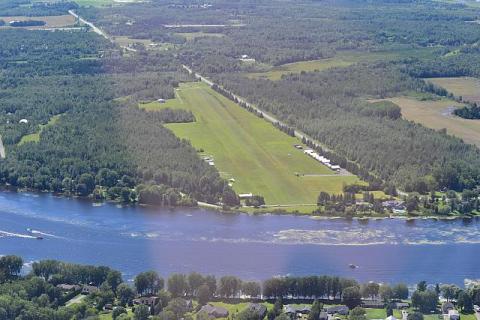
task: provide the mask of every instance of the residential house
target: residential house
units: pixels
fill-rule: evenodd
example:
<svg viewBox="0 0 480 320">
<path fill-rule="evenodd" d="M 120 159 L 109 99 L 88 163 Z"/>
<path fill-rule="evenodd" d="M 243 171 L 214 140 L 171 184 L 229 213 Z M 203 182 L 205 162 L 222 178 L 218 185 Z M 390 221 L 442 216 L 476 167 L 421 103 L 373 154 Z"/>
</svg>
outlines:
<svg viewBox="0 0 480 320">
<path fill-rule="evenodd" d="M 249 303 L 247 307 L 250 311 L 255 312 L 258 316 L 259 319 L 263 319 L 266 316 L 267 312 L 267 308 L 265 305 L 256 303 Z"/>
<path fill-rule="evenodd" d="M 458 311 L 454 309 L 450 309 L 446 315 L 444 315 L 444 320 L 460 320 L 460 315 Z"/>
<path fill-rule="evenodd" d="M 442 304 L 442 314 L 446 315 L 447 313 L 448 315 L 449 310 L 454 310 L 455 308 L 452 302 L 446 301 Z"/>
<path fill-rule="evenodd" d="M 160 298 L 156 296 L 151 296 L 149 297 L 142 297 L 134 299 L 133 302 L 134 305 L 145 305 L 149 307 L 153 307 L 159 302 Z"/>
<path fill-rule="evenodd" d="M 349 313 L 349 309 L 347 306 L 341 305 L 340 306 L 336 306 L 328 308 L 327 309 L 327 313 L 333 315 L 333 314 L 348 315 Z"/>
<path fill-rule="evenodd" d="M 62 284 L 58 284 L 56 287 L 60 289 L 65 292 L 77 291 L 81 289 L 82 287 L 78 285 Z"/>
<path fill-rule="evenodd" d="M 82 291 L 81 293 L 82 295 L 86 295 L 95 293 L 99 291 L 98 287 L 90 285 L 85 285 L 82 287 Z"/>
<path fill-rule="evenodd" d="M 408 309 L 410 306 L 410 304 L 406 302 L 394 302 L 393 305 L 394 308 L 397 309 Z"/>
<path fill-rule="evenodd" d="M 213 304 L 207 304 L 201 308 L 199 312 L 204 312 L 208 314 L 208 316 L 215 318 L 224 318 L 228 317 L 229 313 L 228 310 L 222 307 L 211 305 Z"/>
</svg>

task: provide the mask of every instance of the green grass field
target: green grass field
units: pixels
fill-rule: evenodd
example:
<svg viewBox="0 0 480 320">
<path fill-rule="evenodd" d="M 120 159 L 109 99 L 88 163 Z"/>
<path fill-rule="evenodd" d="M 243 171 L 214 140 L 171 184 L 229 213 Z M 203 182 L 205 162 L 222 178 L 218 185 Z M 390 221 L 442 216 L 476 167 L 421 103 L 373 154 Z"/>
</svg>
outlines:
<svg viewBox="0 0 480 320">
<path fill-rule="evenodd" d="M 23 136 L 18 144 L 21 145 L 28 142 L 38 142 L 40 139 L 40 135 L 43 129 L 52 125 L 53 125 L 59 121 L 61 115 L 56 115 L 51 118 L 47 124 L 39 126 L 39 130 L 35 133 L 30 134 Z"/>
<path fill-rule="evenodd" d="M 462 96 L 463 100 L 476 103 L 480 103 L 480 79 L 469 77 L 451 77 L 449 78 L 426 78 L 425 80 L 432 82 L 436 85 L 444 88 L 448 91 L 452 93 L 456 96 Z"/>
<path fill-rule="evenodd" d="M 75 0 L 75 2 L 81 6 L 87 6 L 102 7 L 109 6 L 115 4 L 119 5 L 122 4 L 138 2 L 138 0 L 116 0 L 118 1 L 112 0 Z"/>
<path fill-rule="evenodd" d="M 225 35 L 221 33 L 215 33 L 197 32 L 180 32 L 175 34 L 183 37 L 188 41 L 194 40 L 194 39 L 202 37 L 224 37 Z"/>
<path fill-rule="evenodd" d="M 251 193 L 264 196 L 267 204 L 285 204 L 289 205 L 308 204 L 315 204 L 319 191 L 325 191 L 331 193 L 341 193 L 343 185 L 360 181 L 356 176 L 345 176 L 337 175 L 329 169 L 313 159 L 307 156 L 300 150 L 294 148 L 300 141 L 283 133 L 264 120 L 255 116 L 214 91 L 203 83 L 182 84 L 176 92 L 177 98 L 167 101 L 164 105 L 156 102 L 139 105 L 148 110 L 156 110 L 167 107 L 192 110 L 196 118 L 196 123 L 171 124 L 167 125 L 178 137 L 188 139 L 197 150 L 204 149 L 200 156 L 211 156 L 218 170 L 225 179 L 235 178 L 233 185 L 234 190 L 239 193 Z M 309 174 L 318 176 L 302 176 L 302 174 Z"/>
<path fill-rule="evenodd" d="M 280 80 L 282 75 L 294 73 L 317 71 L 321 71 L 337 67 L 346 67 L 355 63 L 362 62 L 370 62 L 380 60 L 385 60 L 396 59 L 411 56 L 424 57 L 430 55 L 433 49 L 429 48 L 414 49 L 410 48 L 397 48 L 386 51 L 371 52 L 349 51 L 341 52 L 332 58 L 297 62 L 274 67 L 265 72 L 247 73 L 245 74 L 248 78 L 255 79 L 263 78 L 273 80 L 273 81 Z"/>
<path fill-rule="evenodd" d="M 427 127 L 437 130 L 442 129 L 446 129 L 448 134 L 453 135 L 464 140 L 467 143 L 474 144 L 480 147 L 480 120 L 475 120 L 465 119 L 452 115 L 448 115 L 449 108 L 461 107 L 463 105 L 454 101 L 446 99 L 431 100 L 421 101 L 412 97 L 397 97 L 388 99 L 400 107 L 404 118 L 421 124 Z"/>
</svg>

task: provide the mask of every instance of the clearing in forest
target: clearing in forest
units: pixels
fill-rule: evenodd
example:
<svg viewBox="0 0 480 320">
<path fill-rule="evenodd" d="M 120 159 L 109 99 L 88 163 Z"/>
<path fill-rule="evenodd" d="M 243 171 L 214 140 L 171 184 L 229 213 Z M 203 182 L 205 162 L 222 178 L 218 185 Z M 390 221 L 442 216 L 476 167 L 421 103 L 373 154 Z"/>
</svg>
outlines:
<svg viewBox="0 0 480 320">
<path fill-rule="evenodd" d="M 40 135 L 42 131 L 46 128 L 55 124 L 60 120 L 61 114 L 51 117 L 47 124 L 43 125 L 40 125 L 39 128 L 38 132 L 30 134 L 23 136 L 18 144 L 21 145 L 28 142 L 39 142 L 40 140 Z"/>
<path fill-rule="evenodd" d="M 199 32 L 178 32 L 177 35 L 184 37 L 187 41 L 191 41 L 197 39 L 197 38 L 208 37 L 218 37 L 216 38 L 224 37 L 225 35 L 221 33 L 217 33 Z"/>
<path fill-rule="evenodd" d="M 119 5 L 132 3 L 139 2 L 143 2 L 143 0 L 75 0 L 75 2 L 81 6 L 103 7 L 108 6 L 115 5 Z"/>
<path fill-rule="evenodd" d="M 224 178 L 232 180 L 234 190 L 238 193 L 251 193 L 264 196 L 266 204 L 315 204 L 320 191 L 340 194 L 344 184 L 359 182 L 358 178 L 352 175 L 346 176 L 336 174 L 332 171 L 294 147 L 301 141 L 282 132 L 266 121 L 259 118 L 213 90 L 204 83 L 185 83 L 176 92 L 177 97 L 162 104 L 157 102 L 139 105 L 151 111 L 166 108 L 191 110 L 197 119 L 195 123 L 166 124 L 180 138 L 188 139 L 196 149 L 202 151 L 200 156 L 209 158 Z"/>
<path fill-rule="evenodd" d="M 480 147 L 480 120 L 471 120 L 458 117 L 452 114 L 454 109 L 463 105 L 451 100 L 445 99 L 421 101 L 411 97 L 397 97 L 387 99 L 398 105 L 401 109 L 404 118 L 421 124 L 429 128 L 436 129 L 446 129 L 448 134 L 455 136 L 462 139 L 467 143 L 474 144 Z"/>
<path fill-rule="evenodd" d="M 338 67 L 347 67 L 355 63 L 362 62 L 369 62 L 381 60 L 390 60 L 413 56 L 422 57 L 430 55 L 433 49 L 429 48 L 422 48 L 418 49 L 408 48 L 401 48 L 385 51 L 370 52 L 354 51 L 346 51 L 338 53 L 335 57 L 324 59 L 305 61 L 296 62 L 273 67 L 269 71 L 261 72 L 247 73 L 244 75 L 251 79 L 262 79 L 260 78 L 276 81 L 281 79 L 282 75 L 293 74 L 297 74 L 303 71 L 308 72 L 325 70 Z"/>
<path fill-rule="evenodd" d="M 29 30 L 37 29 L 41 29 L 60 28 L 69 27 L 74 25 L 76 21 L 74 17 L 67 14 L 68 15 L 52 16 L 36 16 L 32 17 L 28 16 L 8 16 L 0 17 L 0 19 L 7 23 L 0 27 L 0 29 L 12 28 L 17 29 L 31 29 Z M 26 21 L 29 20 L 44 21 L 46 25 L 38 26 L 14 27 L 10 27 L 9 24 L 10 21 Z"/>
<path fill-rule="evenodd" d="M 434 83 L 434 84 L 443 88 L 452 93 L 457 97 L 462 96 L 463 100 L 480 104 L 480 79 L 475 78 L 471 77 L 452 77 L 448 78 L 426 78 L 427 81 Z"/>
</svg>

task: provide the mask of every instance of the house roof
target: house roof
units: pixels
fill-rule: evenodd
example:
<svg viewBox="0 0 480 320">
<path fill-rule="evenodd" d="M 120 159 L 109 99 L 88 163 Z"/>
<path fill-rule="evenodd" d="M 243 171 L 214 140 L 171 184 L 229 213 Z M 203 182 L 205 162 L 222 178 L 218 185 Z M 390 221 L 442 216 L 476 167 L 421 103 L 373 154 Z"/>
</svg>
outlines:
<svg viewBox="0 0 480 320">
<path fill-rule="evenodd" d="M 342 305 L 338 306 L 336 306 L 328 308 L 327 309 L 327 313 L 331 314 L 343 312 L 348 312 L 349 310 L 350 309 L 346 306 Z"/>
<path fill-rule="evenodd" d="M 454 306 L 452 302 L 447 302 L 447 301 L 442 304 L 442 313 L 444 314 L 448 314 L 448 310 L 450 309 L 454 309 Z"/>
<path fill-rule="evenodd" d="M 248 309 L 255 312 L 256 313 L 261 317 L 264 317 L 267 312 L 267 308 L 265 305 L 256 303 L 251 303 L 248 305 Z"/>
<path fill-rule="evenodd" d="M 227 317 L 229 313 L 227 309 L 209 304 L 207 304 L 200 309 L 200 312 L 205 312 L 210 316 L 212 316 L 218 318 L 223 317 Z"/>
</svg>

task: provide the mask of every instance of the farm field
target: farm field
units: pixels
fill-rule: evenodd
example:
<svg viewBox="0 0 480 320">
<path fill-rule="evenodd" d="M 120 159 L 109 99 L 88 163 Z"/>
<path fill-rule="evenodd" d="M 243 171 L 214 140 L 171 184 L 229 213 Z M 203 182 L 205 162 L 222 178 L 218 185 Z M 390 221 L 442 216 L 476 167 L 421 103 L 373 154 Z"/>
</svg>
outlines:
<svg viewBox="0 0 480 320">
<path fill-rule="evenodd" d="M 110 6 L 115 4 L 119 5 L 120 4 L 132 3 L 139 2 L 143 2 L 140 0 L 75 0 L 75 2 L 81 6 L 86 6 L 101 7 Z"/>
<path fill-rule="evenodd" d="M 183 37 L 188 41 L 194 40 L 194 39 L 202 37 L 224 37 L 225 35 L 221 33 L 217 33 L 197 32 L 179 32 L 175 34 Z"/>
<path fill-rule="evenodd" d="M 409 97 L 396 97 L 387 99 L 393 102 L 400 106 L 404 118 L 421 124 L 427 127 L 438 130 L 443 128 L 447 129 L 447 133 L 462 139 L 468 143 L 480 146 L 480 120 L 473 120 L 463 119 L 450 114 L 448 109 L 451 107 L 459 107 L 463 105 L 451 100 L 443 99 L 435 101 L 422 101 Z"/>
<path fill-rule="evenodd" d="M 244 75 L 252 79 L 259 79 L 263 78 L 275 81 L 280 80 L 283 75 L 303 72 L 320 71 L 337 67 L 346 67 L 355 63 L 362 62 L 368 62 L 385 59 L 395 59 L 411 55 L 422 56 L 429 55 L 432 49 L 429 48 L 425 49 L 401 49 L 388 51 L 372 52 L 347 51 L 339 53 L 333 58 L 296 62 L 274 67 L 271 70 L 263 72 L 247 73 Z"/>
<path fill-rule="evenodd" d="M 332 193 L 341 193 L 344 184 L 359 182 L 358 178 L 352 175 L 348 176 L 337 175 L 332 171 L 306 155 L 300 150 L 295 149 L 293 145 L 300 143 L 298 139 L 291 137 L 276 129 L 269 123 L 255 116 L 214 91 L 203 83 L 182 84 L 176 92 L 177 98 L 162 104 L 155 102 L 139 106 L 148 110 L 156 110 L 167 107 L 192 110 L 196 118 L 196 123 L 170 124 L 165 125 L 178 136 L 189 140 L 197 150 L 203 150 L 201 156 L 211 157 L 222 176 L 228 179 L 234 179 L 233 188 L 237 193 L 251 193 L 264 196 L 267 204 L 281 204 L 285 205 L 314 204 L 320 191 Z M 307 173 L 314 176 L 301 176 Z"/>
<path fill-rule="evenodd" d="M 426 78 L 425 80 L 433 83 L 438 86 L 442 87 L 456 96 L 462 96 L 463 100 L 476 103 L 480 103 L 480 79 L 475 78 L 471 77 L 453 77 L 449 78 Z"/>
<path fill-rule="evenodd" d="M 68 15 L 54 16 L 41 16 L 37 17 L 19 16 L 10 16 L 0 17 L 1 20 L 6 21 L 7 25 L 1 26 L 0 29 L 13 28 L 8 25 L 9 21 L 16 21 L 37 20 L 44 21 L 46 24 L 42 26 L 15 27 L 15 29 L 23 28 L 32 30 L 36 29 L 59 28 L 73 26 L 75 23 L 75 19 L 73 16 L 66 14 Z"/>
</svg>

